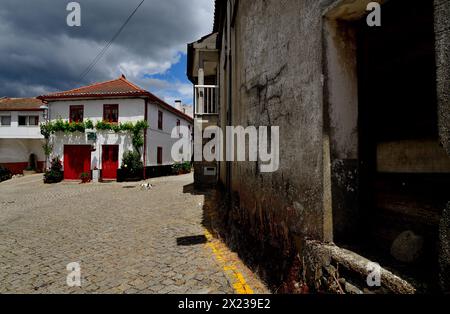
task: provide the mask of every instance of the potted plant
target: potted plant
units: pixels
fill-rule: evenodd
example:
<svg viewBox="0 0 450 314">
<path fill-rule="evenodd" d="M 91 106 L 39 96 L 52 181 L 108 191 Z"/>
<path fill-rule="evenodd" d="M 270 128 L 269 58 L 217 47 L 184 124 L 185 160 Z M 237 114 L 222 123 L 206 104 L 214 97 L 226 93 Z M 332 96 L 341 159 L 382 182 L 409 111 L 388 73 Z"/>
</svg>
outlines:
<svg viewBox="0 0 450 314">
<path fill-rule="evenodd" d="M 62 165 L 61 161 L 58 157 L 54 157 L 51 162 L 51 165 L 49 170 L 44 173 L 44 183 L 50 184 L 55 183 L 61 182 L 63 179 Z"/>
<path fill-rule="evenodd" d="M 91 181 L 90 174 L 86 172 L 83 172 L 80 176 L 81 182 L 82 184 L 87 183 Z"/>
</svg>

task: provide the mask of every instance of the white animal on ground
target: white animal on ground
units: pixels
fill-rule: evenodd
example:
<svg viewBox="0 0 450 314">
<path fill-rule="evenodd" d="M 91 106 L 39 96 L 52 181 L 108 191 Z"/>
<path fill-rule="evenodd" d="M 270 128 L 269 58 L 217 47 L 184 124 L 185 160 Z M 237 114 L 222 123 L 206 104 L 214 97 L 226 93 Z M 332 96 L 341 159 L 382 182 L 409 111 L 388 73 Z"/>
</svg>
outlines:
<svg viewBox="0 0 450 314">
<path fill-rule="evenodd" d="M 153 185 L 149 183 L 144 183 L 142 184 L 141 185 L 141 189 L 149 190 L 153 188 Z"/>
</svg>

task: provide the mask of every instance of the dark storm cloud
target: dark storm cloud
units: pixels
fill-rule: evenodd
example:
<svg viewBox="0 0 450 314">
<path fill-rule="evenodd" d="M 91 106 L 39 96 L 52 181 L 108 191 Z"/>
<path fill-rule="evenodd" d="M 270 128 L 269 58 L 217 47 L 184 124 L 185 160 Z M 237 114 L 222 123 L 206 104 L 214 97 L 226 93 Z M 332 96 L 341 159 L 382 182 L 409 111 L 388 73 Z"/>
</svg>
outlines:
<svg viewBox="0 0 450 314">
<path fill-rule="evenodd" d="M 213 0 L 146 0 L 134 17 L 95 68 L 83 82 L 79 82 L 80 75 L 91 61 L 120 27 L 128 16 L 141 0 L 79 0 L 81 7 L 81 27 L 69 27 L 66 23 L 68 0 L 0 0 L 0 96 L 31 96 L 50 91 L 73 88 L 81 84 L 113 78 L 122 72 L 142 84 L 151 84 L 151 79 L 147 82 L 143 78 L 145 74 L 161 73 L 177 62 L 180 52 L 184 52 L 188 43 L 211 31 L 213 4 Z"/>
</svg>

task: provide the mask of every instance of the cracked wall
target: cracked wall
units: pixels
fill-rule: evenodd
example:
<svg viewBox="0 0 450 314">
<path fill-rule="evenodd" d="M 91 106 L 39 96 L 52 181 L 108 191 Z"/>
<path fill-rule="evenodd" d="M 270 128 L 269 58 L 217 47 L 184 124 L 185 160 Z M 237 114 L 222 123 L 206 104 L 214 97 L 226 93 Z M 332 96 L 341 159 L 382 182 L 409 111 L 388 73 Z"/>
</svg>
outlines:
<svg viewBox="0 0 450 314">
<path fill-rule="evenodd" d="M 358 220 L 356 209 L 358 189 L 358 141 L 355 135 L 358 115 L 356 72 L 354 34 L 342 19 L 333 25 L 324 23 L 324 13 L 326 9 L 336 7 L 335 19 L 344 11 L 351 15 L 352 21 L 361 17 L 360 2 L 352 0 L 313 0 L 291 1 L 264 0 L 255 2 L 237 1 L 237 8 L 228 14 L 232 21 L 230 38 L 226 36 L 226 22 L 222 26 L 220 40 L 221 52 L 219 69 L 220 93 L 219 125 L 224 129 L 226 125 L 259 126 L 280 126 L 280 167 L 276 173 L 259 173 L 257 162 L 219 163 L 219 183 L 229 191 L 230 209 L 225 216 L 236 245 L 248 244 L 252 251 L 252 262 L 276 256 L 272 261 L 273 272 L 280 270 L 281 281 L 289 276 L 290 261 L 303 247 L 305 238 L 326 242 L 332 240 L 332 229 L 329 215 L 328 188 L 334 189 L 332 194 L 334 221 L 335 232 L 346 232 Z M 448 57 L 448 1 L 435 0 L 436 6 L 439 110 L 441 142 L 449 153 L 448 80 L 449 76 Z M 325 54 L 324 47 L 335 51 L 330 55 Z M 359 6 L 354 11 L 350 10 L 355 3 Z M 231 56 L 227 55 L 227 48 L 231 48 Z M 344 44 L 342 38 L 348 39 Z"/>
<path fill-rule="evenodd" d="M 446 0 L 434 0 L 435 34 L 435 38 L 437 74 L 437 91 L 438 109 L 439 131 L 441 144 L 445 149 L 448 155 L 450 155 L 450 92 L 449 88 L 450 80 L 450 2 Z M 440 279 L 441 289 L 446 293 L 450 293 L 450 276 L 448 272 L 450 268 L 450 238 L 448 234 L 450 223 L 450 202 L 443 211 L 441 218 L 439 235 L 440 239 L 439 248 Z"/>
<path fill-rule="evenodd" d="M 221 100 L 220 123 L 223 128 L 227 123 L 227 114 L 231 112 L 231 124 L 245 126 L 280 126 L 280 169 L 274 173 L 259 173 L 257 162 L 242 162 L 230 164 L 230 188 L 234 196 L 230 219 L 236 227 L 236 232 L 246 233 L 253 239 L 260 258 L 264 259 L 264 251 L 275 251 L 285 257 L 291 257 L 298 249 L 297 245 L 306 237 L 319 240 L 327 240 L 331 231 L 324 228 L 323 191 L 322 92 L 322 10 L 330 1 L 283 1 L 269 0 L 253 2 L 240 0 L 232 28 L 231 41 L 232 54 L 231 59 L 232 93 L 231 108 L 227 108 L 227 75 L 226 36 L 222 36 L 222 45 L 220 71 Z M 227 165 L 223 161 L 220 166 L 220 181 L 223 186 L 227 185 Z"/>
</svg>

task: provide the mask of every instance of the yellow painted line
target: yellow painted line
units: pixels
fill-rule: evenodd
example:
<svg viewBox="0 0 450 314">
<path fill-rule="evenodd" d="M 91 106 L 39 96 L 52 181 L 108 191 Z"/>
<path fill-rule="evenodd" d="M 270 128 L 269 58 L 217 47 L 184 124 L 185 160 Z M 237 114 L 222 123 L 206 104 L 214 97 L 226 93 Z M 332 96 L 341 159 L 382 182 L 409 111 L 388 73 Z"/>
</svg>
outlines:
<svg viewBox="0 0 450 314">
<path fill-rule="evenodd" d="M 228 262 L 225 257 L 225 255 L 223 251 L 216 243 L 212 242 L 213 238 L 209 231 L 205 230 L 205 235 L 208 241 L 206 245 L 211 249 L 216 259 L 219 263 L 223 269 L 229 279 L 231 280 L 233 288 L 237 294 L 252 294 L 254 293 L 250 286 L 247 283 L 244 277 L 233 263 Z"/>
</svg>

